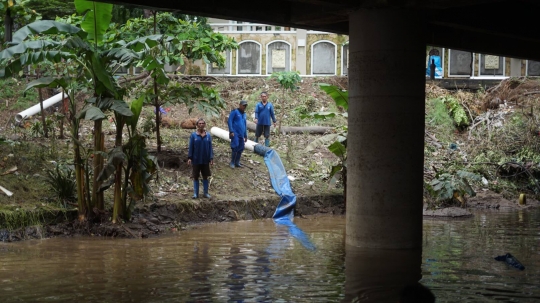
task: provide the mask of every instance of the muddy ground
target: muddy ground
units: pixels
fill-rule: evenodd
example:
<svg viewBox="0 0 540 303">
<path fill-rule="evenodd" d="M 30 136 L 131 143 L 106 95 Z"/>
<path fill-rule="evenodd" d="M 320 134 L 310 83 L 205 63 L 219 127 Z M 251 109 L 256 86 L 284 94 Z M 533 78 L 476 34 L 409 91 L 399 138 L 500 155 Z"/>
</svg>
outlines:
<svg viewBox="0 0 540 303">
<path fill-rule="evenodd" d="M 166 105 L 167 111 L 161 126 L 162 146 L 158 153 L 154 132 L 147 142 L 150 153 L 156 157 L 159 170 L 150 185 L 152 193 L 142 201 L 137 202 L 131 218 L 120 224 L 111 224 L 109 212 L 101 213 L 96 211 L 94 221 L 82 224 L 78 222 L 74 201 L 63 203 L 57 201 L 46 182 L 48 170 L 52 170 L 57 162 L 70 163 L 72 141 L 68 138 L 43 138 L 32 133 L 32 126 L 39 120 L 39 116 L 33 117 L 20 126 L 13 125 L 12 117 L 16 114 L 16 110 L 5 111 L 0 126 L 3 141 L 0 145 L 0 184 L 14 193 L 10 198 L 0 193 L 0 222 L 4 217 L 13 221 L 29 222 L 28 217 L 37 217 L 38 224 L 32 227 L 16 227 L 14 222 L 10 228 L 0 230 L 0 241 L 14 241 L 33 238 L 82 235 L 137 238 L 153 236 L 168 232 L 178 231 L 202 223 L 271 218 L 280 199 L 272 187 L 267 169 L 262 157 L 246 150 L 242 157 L 243 168 L 230 169 L 229 165 L 230 153 L 229 143 L 214 136 L 214 163 L 209 191 L 211 198 L 192 199 L 191 167 L 187 165 L 187 141 L 193 129 L 183 129 L 180 124 L 190 118 L 205 117 L 208 131 L 213 126 L 227 130 L 226 119 L 231 109 L 236 108 L 240 99 L 249 100 L 251 113 L 261 91 L 268 91 L 277 109 L 277 115 L 283 126 L 321 125 L 328 127 L 336 123 L 346 123 L 345 119 L 330 121 L 304 121 L 288 111 L 301 105 L 305 111 L 317 111 L 332 108 L 334 101 L 316 86 L 316 79 L 306 79 L 300 86 L 300 96 L 286 100 L 277 84 L 265 79 L 233 79 L 226 81 L 216 79 L 215 86 L 219 88 L 227 106 L 216 118 L 195 110 L 191 113 L 182 105 Z M 304 150 L 307 145 L 323 135 L 293 134 L 280 134 L 274 131 L 271 138 L 271 147 L 279 154 L 291 180 L 291 186 L 297 197 L 296 217 L 318 214 L 345 214 L 342 182 L 330 183 L 328 179 L 328 170 L 338 159 L 323 146 L 311 151 Z M 81 138 L 87 148 L 91 147 L 92 123 L 84 122 L 80 130 Z M 111 149 L 114 141 L 114 124 L 105 120 L 106 146 Z M 141 124 L 151 123 L 154 118 L 152 108 L 144 108 Z M 346 78 L 336 77 L 322 81 L 346 88 Z M 108 190 L 104 195 L 110 211 L 112 196 Z"/>
<path fill-rule="evenodd" d="M 12 117 L 21 109 L 4 108 L 0 123 L 0 184 L 14 193 L 12 198 L 0 193 L 0 221 L 9 219 L 16 223 L 7 228 L 0 228 L 0 241 L 16 241 L 25 239 L 82 235 L 112 237 L 142 238 L 155 236 L 169 232 L 177 232 L 204 223 L 271 218 L 280 200 L 271 185 L 267 169 L 262 157 L 246 150 L 242 159 L 245 168 L 233 169 L 229 168 L 230 147 L 227 141 L 214 138 L 215 163 L 210 184 L 211 199 L 192 199 L 192 182 L 187 161 L 187 142 L 192 129 L 183 129 L 179 125 L 188 118 L 206 117 L 207 129 L 215 126 L 226 129 L 227 114 L 243 99 L 249 101 L 248 113 L 251 113 L 261 91 L 268 91 L 276 107 L 278 119 L 283 126 L 316 126 L 333 127 L 346 124 L 346 119 L 312 120 L 299 119 L 300 113 L 331 110 L 339 112 L 331 98 L 319 89 L 316 82 L 330 83 L 347 90 L 347 79 L 342 76 L 322 79 L 306 78 L 300 85 L 296 95 L 286 97 L 275 82 L 263 78 L 249 79 L 204 79 L 219 89 L 227 105 L 218 117 L 207 116 L 196 110 L 190 113 L 183 105 L 168 105 L 161 130 L 163 146 L 158 154 L 155 137 L 149 137 L 148 148 L 157 158 L 159 172 L 151 183 L 151 193 L 145 200 L 137 202 L 131 218 L 119 224 L 111 224 L 109 211 L 96 212 L 94 221 L 79 223 L 74 203 L 57 201 L 46 182 L 47 172 L 60 162 L 69 162 L 71 139 L 36 137 L 31 130 L 39 117 L 34 117 L 21 125 L 13 125 Z M 296 218 L 311 215 L 341 215 L 346 212 L 341 181 L 329 182 L 328 174 L 330 167 L 339 160 L 322 145 L 310 151 L 305 148 L 323 136 L 304 133 L 284 134 L 273 132 L 271 147 L 278 152 L 291 180 L 291 186 L 297 197 Z M 470 209 L 523 209 L 540 206 L 531 194 L 525 206 L 520 206 L 514 193 L 496 193 L 488 188 L 477 187 L 477 197 L 468 198 L 466 207 L 440 207 L 424 211 L 424 216 L 443 217 L 466 217 L 472 215 Z M 92 123 L 84 123 L 80 130 L 82 140 L 86 147 L 91 147 Z M 426 167 L 426 178 L 430 177 L 432 167 L 442 167 L 448 164 L 448 159 L 431 158 L 429 153 L 425 161 L 439 161 Z M 104 128 L 107 134 L 106 144 L 110 149 L 114 141 L 114 125 L 105 121 Z M 443 143 L 432 138 L 443 136 L 431 130 L 433 134 L 428 143 L 436 145 L 438 155 L 446 153 Z M 144 108 L 142 124 L 151 123 L 153 112 L 151 108 Z M 480 97 L 468 105 L 471 110 L 483 111 Z M 428 85 L 426 89 L 427 95 L 443 94 L 442 90 Z M 110 210 L 112 198 L 109 190 L 106 194 L 107 209 Z M 16 105 L 16 100 L 10 100 L 10 106 Z"/>
</svg>

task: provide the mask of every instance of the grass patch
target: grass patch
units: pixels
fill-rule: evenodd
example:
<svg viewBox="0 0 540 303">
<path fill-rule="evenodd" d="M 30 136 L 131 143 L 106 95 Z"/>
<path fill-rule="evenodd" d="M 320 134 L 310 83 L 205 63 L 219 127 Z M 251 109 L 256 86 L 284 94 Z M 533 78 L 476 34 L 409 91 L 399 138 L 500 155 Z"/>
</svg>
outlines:
<svg viewBox="0 0 540 303">
<path fill-rule="evenodd" d="M 34 105 L 39 101 L 38 94 L 36 90 L 30 90 L 23 94 L 22 92 L 26 86 L 26 83 L 20 80 L 17 80 L 13 78 L 8 79 L 0 79 L 0 87 L 2 87 L 2 90 L 0 90 L 0 110 L 23 110 L 28 108 Z"/>
<path fill-rule="evenodd" d="M 5 209 L 0 209 L 0 229 L 14 230 L 25 227 L 32 226 L 40 226 L 48 224 L 57 220 L 57 218 L 67 219 L 68 210 L 37 208 L 39 209 L 29 210 L 17 208 L 13 210 Z"/>
</svg>

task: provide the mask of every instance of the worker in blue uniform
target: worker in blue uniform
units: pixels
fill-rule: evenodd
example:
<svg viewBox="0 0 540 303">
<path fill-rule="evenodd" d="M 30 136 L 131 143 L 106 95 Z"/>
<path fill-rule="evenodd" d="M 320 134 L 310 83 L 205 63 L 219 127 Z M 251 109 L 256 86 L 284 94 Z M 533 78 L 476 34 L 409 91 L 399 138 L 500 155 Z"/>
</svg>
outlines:
<svg viewBox="0 0 540 303">
<path fill-rule="evenodd" d="M 199 197 L 199 176 L 202 175 L 203 181 L 203 196 L 206 198 L 211 198 L 208 192 L 209 182 L 208 178 L 211 174 L 210 165 L 213 165 L 213 157 L 212 136 L 205 130 L 206 124 L 204 119 L 201 118 L 196 121 L 196 131 L 192 133 L 189 139 L 188 150 L 188 160 L 187 164 L 192 166 L 192 173 L 194 192 L 193 198 L 195 199 Z"/>
<path fill-rule="evenodd" d="M 230 166 L 232 168 L 239 167 L 243 167 L 240 163 L 240 158 L 243 151 L 245 147 L 245 143 L 247 140 L 247 123 L 245 111 L 247 107 L 247 101 L 241 100 L 237 109 L 232 110 L 230 114 L 228 119 L 229 137 L 231 140 L 231 144 L 230 142 L 232 152 Z"/>
<path fill-rule="evenodd" d="M 260 95 L 261 101 L 256 105 L 255 110 L 255 118 L 254 122 L 256 123 L 255 142 L 259 143 L 259 138 L 263 133 L 265 140 L 265 146 L 270 147 L 270 128 L 273 122 L 274 128 L 276 124 L 276 120 L 274 112 L 274 108 L 272 103 L 268 101 L 268 93 L 263 91 Z"/>
</svg>

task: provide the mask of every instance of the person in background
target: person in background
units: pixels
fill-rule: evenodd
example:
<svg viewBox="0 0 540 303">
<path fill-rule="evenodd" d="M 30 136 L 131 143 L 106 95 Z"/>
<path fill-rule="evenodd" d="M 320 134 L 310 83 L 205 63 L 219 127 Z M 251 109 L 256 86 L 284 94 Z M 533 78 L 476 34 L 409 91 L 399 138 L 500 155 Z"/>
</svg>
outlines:
<svg viewBox="0 0 540 303">
<path fill-rule="evenodd" d="M 231 111 L 228 119 L 229 137 L 231 140 L 231 148 L 232 152 L 230 166 L 232 168 L 239 167 L 243 167 L 240 163 L 240 158 L 243 151 L 245 147 L 245 143 L 247 140 L 247 123 L 245 111 L 247 107 L 247 101 L 241 100 L 238 108 Z"/>
<path fill-rule="evenodd" d="M 255 110 L 255 118 L 254 122 L 256 123 L 255 142 L 259 144 L 259 137 L 264 133 L 265 141 L 265 146 L 270 146 L 270 139 L 269 141 L 270 134 L 271 120 L 275 128 L 276 121 L 275 117 L 273 104 L 270 102 L 268 102 L 268 93 L 263 91 L 260 95 L 261 101 L 256 105 Z"/>
<path fill-rule="evenodd" d="M 192 166 L 192 174 L 194 190 L 194 194 L 192 198 L 195 199 L 199 197 L 199 175 L 202 174 L 203 182 L 203 196 L 206 198 L 211 198 L 208 192 L 209 183 L 208 178 L 211 174 L 210 165 L 213 165 L 213 157 L 212 136 L 205 130 L 206 124 L 204 119 L 201 118 L 196 121 L 196 131 L 192 133 L 189 139 L 188 158 L 187 164 Z"/>
</svg>

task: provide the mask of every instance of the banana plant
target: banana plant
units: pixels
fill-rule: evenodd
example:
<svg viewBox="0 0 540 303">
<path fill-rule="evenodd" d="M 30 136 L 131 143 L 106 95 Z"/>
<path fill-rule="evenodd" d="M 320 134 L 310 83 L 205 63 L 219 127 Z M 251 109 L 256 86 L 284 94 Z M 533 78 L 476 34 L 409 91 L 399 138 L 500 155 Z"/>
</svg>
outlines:
<svg viewBox="0 0 540 303">
<path fill-rule="evenodd" d="M 343 182 L 345 191 L 344 194 L 346 198 L 347 178 L 347 167 L 346 163 L 347 157 L 347 143 L 348 127 L 345 125 L 335 127 L 335 133 L 326 135 L 312 142 L 306 147 L 306 151 L 310 151 L 315 149 L 322 145 L 326 145 L 329 150 L 340 159 L 339 163 L 331 167 L 329 176 L 331 183 L 335 183 L 340 177 Z M 319 87 L 332 98 L 337 106 L 343 108 L 344 112 L 343 113 L 335 111 L 317 112 L 301 115 L 301 118 L 309 118 L 322 119 L 331 118 L 337 116 L 348 117 L 347 111 L 348 109 L 348 92 L 336 86 L 323 83 L 318 83 Z"/>
<path fill-rule="evenodd" d="M 216 115 L 224 108 L 225 104 L 215 89 L 209 87 L 189 85 L 184 83 L 173 82 L 165 70 L 165 64 L 174 65 L 184 65 L 190 61 L 201 59 L 207 64 L 216 63 L 223 67 L 225 62 L 222 52 L 238 48 L 237 44 L 233 39 L 219 33 L 215 33 L 207 26 L 202 25 L 196 22 L 180 20 L 169 13 L 154 13 L 153 18 L 142 18 L 130 19 L 119 31 L 118 37 L 122 39 L 115 47 L 119 46 L 139 52 L 144 59 L 138 62 L 138 66 L 143 68 L 153 80 L 153 85 L 149 87 L 143 87 L 141 92 L 145 97 L 146 102 L 151 103 L 156 114 L 156 130 L 157 152 L 161 151 L 160 125 L 161 119 L 160 107 L 165 103 L 176 104 L 184 103 L 188 108 L 189 112 L 196 107 L 209 114 Z M 140 38 L 141 34 L 151 35 Z M 153 41 L 146 38 L 152 37 Z"/>
<path fill-rule="evenodd" d="M 71 133 L 75 143 L 75 157 L 74 162 L 76 170 L 79 219 L 85 220 L 93 207 L 104 208 L 103 202 L 96 198 L 97 189 L 95 182 L 93 188 L 92 199 L 86 198 L 83 189 L 92 188 L 82 172 L 84 165 L 81 155 L 78 133 L 79 124 L 81 119 L 94 120 L 96 133 L 100 136 L 101 122 L 105 116 L 104 111 L 110 109 L 123 115 L 133 115 L 123 99 L 123 92 L 116 84 L 111 72 L 111 67 L 119 62 L 126 63 L 139 58 L 135 52 L 127 49 L 112 49 L 104 51 L 99 49 L 99 40 L 105 27 L 101 24 L 109 25 L 104 18 L 94 17 L 92 22 L 82 27 L 94 24 L 94 30 L 85 31 L 73 25 L 60 22 L 47 20 L 34 22 L 22 28 L 15 33 L 9 47 L 0 52 L 0 77 L 8 77 L 19 74 L 25 66 L 47 61 L 54 63 L 73 63 L 76 67 L 73 73 L 55 77 L 45 77 L 28 84 L 27 89 L 43 87 L 61 87 L 67 94 L 70 100 L 70 111 L 72 129 Z M 88 15 L 100 16 L 108 12 L 100 6 L 110 6 L 110 4 L 93 3 L 83 0 L 74 2 L 83 4 L 77 7 L 80 12 L 84 12 Z M 82 89 L 90 89 L 94 95 L 82 111 L 77 111 L 74 93 Z M 95 139 L 94 155 L 101 155 L 101 138 Z M 64 38 L 55 40 L 51 36 Z M 98 169 L 93 175 L 97 175 Z"/>
<path fill-rule="evenodd" d="M 117 128 L 122 128 L 127 125 L 129 139 L 126 144 L 122 144 L 122 136 L 116 137 L 116 147 L 110 151 L 107 157 L 108 161 L 99 176 L 99 180 L 104 182 L 102 190 L 114 184 L 114 201 L 112 221 L 115 223 L 122 218 L 129 219 L 136 201 L 141 200 L 149 191 L 148 183 L 157 170 L 157 166 L 155 158 L 150 155 L 146 148 L 146 137 L 137 130 L 137 125 L 143 105 L 144 96 L 141 97 L 131 102 L 130 107 L 133 115 L 128 117 L 123 115 L 115 114 Z M 126 203 L 129 197 L 130 203 Z"/>
</svg>

